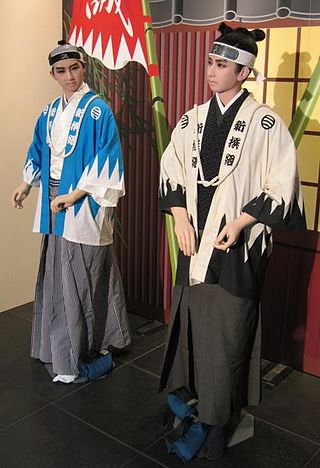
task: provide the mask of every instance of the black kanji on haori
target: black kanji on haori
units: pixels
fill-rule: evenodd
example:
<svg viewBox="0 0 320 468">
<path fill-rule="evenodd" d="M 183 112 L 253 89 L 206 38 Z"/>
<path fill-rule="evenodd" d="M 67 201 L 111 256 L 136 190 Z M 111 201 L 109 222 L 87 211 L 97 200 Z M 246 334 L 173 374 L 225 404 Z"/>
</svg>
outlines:
<svg viewBox="0 0 320 468">
<path fill-rule="evenodd" d="M 246 126 L 246 122 L 244 121 L 239 120 L 235 123 L 234 128 L 234 130 L 237 131 L 243 132 Z"/>
<path fill-rule="evenodd" d="M 228 145 L 229 147 L 238 149 L 241 141 L 241 139 L 236 137 L 231 137 L 231 139 L 229 141 Z"/>
<path fill-rule="evenodd" d="M 235 155 L 231 154 L 228 153 L 225 158 L 224 164 L 230 166 L 232 166 L 235 159 Z"/>
</svg>

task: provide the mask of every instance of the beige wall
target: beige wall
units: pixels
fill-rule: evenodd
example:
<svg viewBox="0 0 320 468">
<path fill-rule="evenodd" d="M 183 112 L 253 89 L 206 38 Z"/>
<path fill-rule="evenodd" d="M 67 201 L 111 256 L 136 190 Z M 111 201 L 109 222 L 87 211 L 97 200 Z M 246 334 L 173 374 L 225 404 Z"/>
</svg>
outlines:
<svg viewBox="0 0 320 468">
<path fill-rule="evenodd" d="M 62 24 L 62 0 L 2 0 L 0 22 L 1 66 L 0 83 L 2 109 L 0 130 L 1 186 L 0 209 L 1 216 L 0 257 L 0 312 L 33 300 L 34 286 L 39 259 L 40 235 L 32 233 L 32 225 L 37 189 L 26 199 L 24 210 L 17 210 L 12 207 L 10 200 L 12 192 L 21 181 L 21 172 L 26 151 L 30 143 L 35 122 L 43 107 L 58 94 L 58 87 L 48 74 L 47 54 L 61 38 Z"/>
</svg>

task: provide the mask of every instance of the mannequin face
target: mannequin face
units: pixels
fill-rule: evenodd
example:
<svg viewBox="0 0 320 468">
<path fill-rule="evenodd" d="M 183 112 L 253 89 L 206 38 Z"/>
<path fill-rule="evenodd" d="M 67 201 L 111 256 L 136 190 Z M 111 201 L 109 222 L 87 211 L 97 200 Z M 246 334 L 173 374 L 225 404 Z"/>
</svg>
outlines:
<svg viewBox="0 0 320 468">
<path fill-rule="evenodd" d="M 67 99 L 69 99 L 72 95 L 75 92 L 79 89 L 83 82 L 84 78 L 84 66 L 80 61 L 72 59 L 67 59 L 56 63 L 53 67 L 50 73 L 53 78 L 59 83 L 63 90 Z"/>
<path fill-rule="evenodd" d="M 216 55 L 209 55 L 207 69 L 207 78 L 210 89 L 215 93 L 219 93 L 220 98 L 224 104 L 231 100 L 240 90 L 243 82 L 247 77 L 250 72 L 250 68 L 244 66 L 239 73 L 237 70 L 237 64 Z"/>
</svg>

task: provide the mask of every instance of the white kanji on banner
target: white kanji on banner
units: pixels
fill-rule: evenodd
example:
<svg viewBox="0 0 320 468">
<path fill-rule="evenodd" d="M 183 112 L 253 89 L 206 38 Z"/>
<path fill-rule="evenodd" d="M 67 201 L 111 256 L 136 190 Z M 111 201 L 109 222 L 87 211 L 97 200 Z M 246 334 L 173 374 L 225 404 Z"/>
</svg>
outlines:
<svg viewBox="0 0 320 468">
<path fill-rule="evenodd" d="M 143 15 L 141 0 L 132 0 L 128 1 L 114 0 L 73 0 L 73 11 L 69 37 L 68 41 L 74 45 L 83 47 L 86 52 L 90 55 L 101 60 L 105 66 L 111 69 L 119 69 L 126 65 L 129 61 L 136 61 L 142 64 L 151 75 L 150 70 L 147 64 L 147 53 L 144 29 L 144 22 L 152 22 L 151 18 Z"/>
</svg>

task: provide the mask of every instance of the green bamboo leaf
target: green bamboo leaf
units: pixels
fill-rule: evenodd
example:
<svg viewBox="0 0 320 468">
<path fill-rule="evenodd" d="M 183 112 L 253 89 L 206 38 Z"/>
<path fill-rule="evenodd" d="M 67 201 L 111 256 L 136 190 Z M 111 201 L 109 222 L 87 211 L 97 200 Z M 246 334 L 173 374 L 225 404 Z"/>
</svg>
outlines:
<svg viewBox="0 0 320 468">
<path fill-rule="evenodd" d="M 312 74 L 308 84 L 302 97 L 298 107 L 296 110 L 291 123 L 289 127 L 289 130 L 295 143 L 297 149 L 302 138 L 307 125 L 311 117 L 316 105 L 320 95 L 320 60 L 319 60 Z"/>
</svg>

